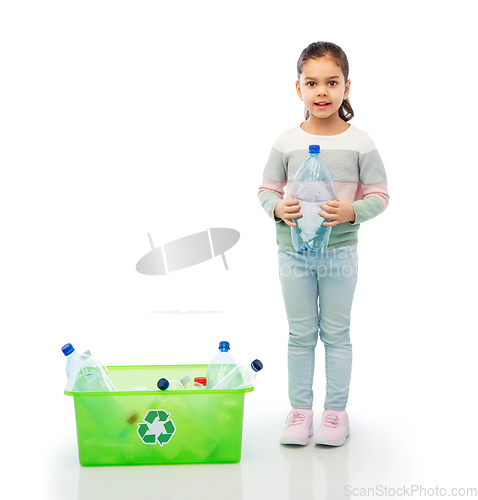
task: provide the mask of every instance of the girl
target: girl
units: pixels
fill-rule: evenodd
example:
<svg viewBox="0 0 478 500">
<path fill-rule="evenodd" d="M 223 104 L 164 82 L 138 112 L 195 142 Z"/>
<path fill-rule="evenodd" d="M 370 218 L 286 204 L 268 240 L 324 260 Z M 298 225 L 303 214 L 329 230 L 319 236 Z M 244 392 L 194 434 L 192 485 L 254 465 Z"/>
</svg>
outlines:
<svg viewBox="0 0 478 500">
<path fill-rule="evenodd" d="M 325 350 L 326 392 L 322 419 L 313 439 L 314 443 L 336 446 L 344 445 L 349 432 L 349 420 L 345 409 L 348 398 L 351 373 L 352 351 L 349 332 L 351 307 L 357 279 L 357 235 L 360 224 L 380 214 L 388 204 L 387 180 L 383 164 L 371 138 L 364 132 L 348 123 L 354 115 L 348 96 L 350 92 L 349 68 L 346 55 L 341 48 L 331 42 L 319 42 L 310 44 L 302 53 L 297 64 L 296 91 L 305 106 L 305 121 L 280 135 L 273 146 L 266 164 L 259 194 L 261 206 L 276 223 L 276 238 L 278 246 L 279 273 L 289 326 L 288 357 L 289 397 L 292 408 L 286 419 L 286 426 L 280 438 L 280 443 L 306 445 L 313 432 L 312 387 L 316 346 L 319 335 Z M 333 227 L 326 252 L 295 252 L 291 240 L 291 227 L 296 225 L 294 219 L 301 217 L 299 201 L 287 196 L 298 168 L 308 156 L 308 147 L 311 143 L 321 145 L 320 154 L 332 173 L 338 198 L 319 205 L 324 210 L 317 213 L 330 221 L 323 224 Z"/>
</svg>

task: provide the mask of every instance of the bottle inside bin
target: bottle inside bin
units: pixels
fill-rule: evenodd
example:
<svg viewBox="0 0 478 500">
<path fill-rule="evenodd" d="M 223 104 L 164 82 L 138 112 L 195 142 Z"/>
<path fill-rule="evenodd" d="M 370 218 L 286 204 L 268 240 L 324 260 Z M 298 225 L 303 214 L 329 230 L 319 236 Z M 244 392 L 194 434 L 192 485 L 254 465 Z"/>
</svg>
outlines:
<svg viewBox="0 0 478 500">
<path fill-rule="evenodd" d="M 236 367 L 212 388 L 213 390 L 224 389 L 242 389 L 252 387 L 253 388 L 257 373 L 264 367 L 260 360 L 256 359 L 249 365 L 240 365 Z"/>
<path fill-rule="evenodd" d="M 236 364 L 232 356 L 229 351 L 230 349 L 230 344 L 226 341 L 221 341 L 219 344 L 219 352 L 211 361 L 207 370 L 207 381 L 206 388 L 211 389 L 229 373 L 235 368 Z"/>
<path fill-rule="evenodd" d="M 204 389 L 204 386 L 200 383 L 195 380 L 191 380 L 189 376 L 185 375 L 184 377 L 180 379 L 180 381 L 183 386 L 185 390 L 197 390 Z"/>
<path fill-rule="evenodd" d="M 171 390 L 169 391 L 184 390 L 185 388 L 181 382 L 182 381 L 174 380 L 169 380 L 165 378 L 158 379 L 157 386 L 161 391 Z"/>
<path fill-rule="evenodd" d="M 71 387 L 73 392 L 99 392 L 116 391 L 115 387 L 108 376 L 102 364 L 86 354 L 77 352 L 69 342 L 62 347 L 62 351 L 67 358 L 66 369 L 68 381 Z"/>
</svg>

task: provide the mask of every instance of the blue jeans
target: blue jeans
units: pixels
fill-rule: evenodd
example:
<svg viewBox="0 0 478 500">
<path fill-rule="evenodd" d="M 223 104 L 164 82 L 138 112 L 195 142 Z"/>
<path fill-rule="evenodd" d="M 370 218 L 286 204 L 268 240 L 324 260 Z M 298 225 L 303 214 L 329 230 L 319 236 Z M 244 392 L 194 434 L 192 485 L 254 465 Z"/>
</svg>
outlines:
<svg viewBox="0 0 478 500">
<path fill-rule="evenodd" d="M 358 270 L 357 245 L 332 249 L 322 253 L 308 252 L 285 252 L 280 249 L 278 254 L 280 279 L 289 326 L 288 359 L 289 385 L 289 397 L 292 408 L 311 408 L 313 403 L 313 392 L 312 388 L 315 363 L 315 350 L 319 335 L 325 349 L 326 392 L 324 408 L 329 409 L 344 410 L 348 399 L 352 360 L 352 346 L 350 342 L 350 317 Z"/>
</svg>

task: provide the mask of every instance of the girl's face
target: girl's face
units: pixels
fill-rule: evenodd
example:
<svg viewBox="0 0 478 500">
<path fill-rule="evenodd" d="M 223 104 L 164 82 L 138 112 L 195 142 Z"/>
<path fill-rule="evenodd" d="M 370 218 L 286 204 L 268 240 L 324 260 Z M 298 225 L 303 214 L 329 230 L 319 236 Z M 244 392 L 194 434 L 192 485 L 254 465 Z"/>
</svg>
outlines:
<svg viewBox="0 0 478 500">
<path fill-rule="evenodd" d="M 345 81 L 345 79 L 341 69 L 333 59 L 326 57 L 322 57 L 317 59 L 309 59 L 302 66 L 302 73 L 299 80 L 296 83 L 296 89 L 299 96 L 302 101 L 311 114 L 310 120 L 319 119 L 336 118 L 340 119 L 338 115 L 338 111 L 344 99 L 348 96 L 350 89 L 350 80 Z"/>
</svg>

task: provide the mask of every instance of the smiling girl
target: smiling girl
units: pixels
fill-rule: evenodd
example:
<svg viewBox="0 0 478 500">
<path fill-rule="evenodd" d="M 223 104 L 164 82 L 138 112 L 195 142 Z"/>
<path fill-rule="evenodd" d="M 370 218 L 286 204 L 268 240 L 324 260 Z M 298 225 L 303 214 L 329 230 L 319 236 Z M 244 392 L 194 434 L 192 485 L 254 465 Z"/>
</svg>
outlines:
<svg viewBox="0 0 478 500">
<path fill-rule="evenodd" d="M 350 317 L 357 276 L 357 252 L 359 225 L 384 212 L 389 200 L 385 170 L 378 152 L 370 136 L 349 123 L 354 114 L 348 98 L 350 91 L 349 69 L 347 57 L 341 48 L 331 42 L 318 42 L 310 44 L 302 53 L 297 64 L 296 92 L 305 105 L 305 121 L 280 135 L 273 146 L 265 166 L 263 180 L 258 193 L 262 207 L 276 223 L 276 238 L 278 246 L 279 274 L 289 326 L 288 354 L 289 394 L 291 409 L 286 419 L 286 426 L 280 438 L 280 443 L 306 445 L 313 432 L 313 383 L 315 360 L 315 350 L 319 336 L 325 346 L 326 393 L 322 419 L 313 439 L 314 443 L 336 446 L 343 445 L 350 431 L 348 415 L 345 409 L 348 399 L 352 360 L 352 347 L 350 341 Z M 293 248 L 290 227 L 296 225 L 294 219 L 301 217 L 299 201 L 287 196 L 298 168 L 308 156 L 308 147 L 312 144 L 320 145 L 321 156 L 333 174 L 338 200 L 329 200 L 318 214 L 331 221 L 322 224 L 333 227 L 327 249 L 323 254 L 309 251 L 298 253 Z"/>
</svg>

